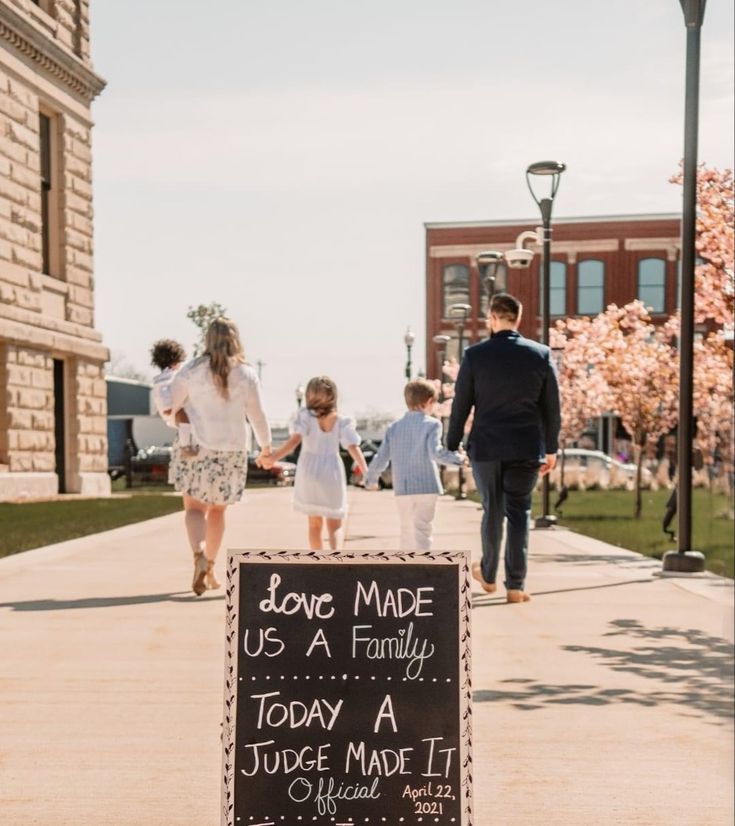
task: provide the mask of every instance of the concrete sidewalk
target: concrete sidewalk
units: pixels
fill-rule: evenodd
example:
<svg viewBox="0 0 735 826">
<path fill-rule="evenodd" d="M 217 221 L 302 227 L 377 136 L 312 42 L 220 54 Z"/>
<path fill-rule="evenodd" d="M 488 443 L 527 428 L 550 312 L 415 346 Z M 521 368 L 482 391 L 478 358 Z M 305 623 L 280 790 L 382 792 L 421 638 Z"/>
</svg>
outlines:
<svg viewBox="0 0 735 826">
<path fill-rule="evenodd" d="M 474 595 L 473 620 L 475 824 L 731 824 L 733 815 L 733 582 L 715 577 L 691 580 L 661 579 L 658 562 L 561 530 L 532 535 L 529 587 L 534 601 L 509 607 L 501 596 Z M 218 826 L 224 603 L 221 593 L 196 599 L 189 591 L 190 561 L 180 513 L 0 560 L 0 823 L 66 826 Z M 302 548 L 306 538 L 305 519 L 291 511 L 289 490 L 249 490 L 244 503 L 230 510 L 225 546 L 244 548 Z M 388 549 L 398 544 L 393 495 L 354 491 L 346 547 Z M 437 514 L 436 548 L 469 549 L 479 558 L 479 509 L 472 503 L 443 498 Z"/>
</svg>

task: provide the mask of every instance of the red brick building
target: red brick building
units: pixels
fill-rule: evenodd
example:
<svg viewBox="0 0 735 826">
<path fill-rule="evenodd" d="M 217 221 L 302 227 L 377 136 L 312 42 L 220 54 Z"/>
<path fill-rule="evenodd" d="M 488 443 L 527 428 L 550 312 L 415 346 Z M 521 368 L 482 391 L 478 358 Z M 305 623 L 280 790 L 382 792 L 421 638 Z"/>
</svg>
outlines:
<svg viewBox="0 0 735 826">
<path fill-rule="evenodd" d="M 595 315 L 611 303 L 622 305 L 638 297 L 650 307 L 653 318 L 662 320 L 676 310 L 680 243 L 680 219 L 678 215 L 633 215 L 625 216 L 553 219 L 550 319 L 579 315 Z M 447 355 L 457 356 L 457 326 L 448 309 L 452 304 L 467 304 L 472 307 L 464 333 L 465 346 L 487 337 L 485 322 L 487 295 L 475 258 L 481 250 L 505 251 L 516 247 L 516 237 L 525 230 L 534 230 L 541 221 L 510 221 L 426 223 L 426 345 L 427 375 L 437 378 L 441 345 L 432 342 L 436 334 L 452 336 Z M 507 291 L 520 299 L 524 306 L 521 333 L 537 340 L 540 335 L 540 288 L 541 247 L 529 246 L 535 253 L 531 266 L 525 269 L 507 269 L 503 264 L 498 268 L 495 291 Z"/>
</svg>

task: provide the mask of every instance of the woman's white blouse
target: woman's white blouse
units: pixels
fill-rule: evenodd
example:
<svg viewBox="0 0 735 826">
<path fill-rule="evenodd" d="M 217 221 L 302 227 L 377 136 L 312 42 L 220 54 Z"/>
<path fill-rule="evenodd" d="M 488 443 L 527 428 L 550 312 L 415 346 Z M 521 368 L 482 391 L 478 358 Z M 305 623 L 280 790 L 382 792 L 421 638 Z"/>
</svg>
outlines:
<svg viewBox="0 0 735 826">
<path fill-rule="evenodd" d="M 228 380 L 228 397 L 224 396 L 214 382 L 207 356 L 189 362 L 179 370 L 171 386 L 173 411 L 183 408 L 188 415 L 196 442 L 205 448 L 221 451 L 238 451 L 247 449 L 247 419 L 252 425 L 258 444 L 262 447 L 271 445 L 271 431 L 262 403 L 259 380 L 256 372 L 251 366 L 237 362 L 232 366 Z"/>
</svg>

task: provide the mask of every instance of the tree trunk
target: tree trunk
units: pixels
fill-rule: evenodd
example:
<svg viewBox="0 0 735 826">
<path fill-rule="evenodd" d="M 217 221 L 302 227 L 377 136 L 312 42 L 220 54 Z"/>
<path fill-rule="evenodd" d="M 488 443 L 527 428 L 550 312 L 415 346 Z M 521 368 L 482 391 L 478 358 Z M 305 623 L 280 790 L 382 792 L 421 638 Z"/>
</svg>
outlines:
<svg viewBox="0 0 735 826">
<path fill-rule="evenodd" d="M 634 442 L 634 454 L 636 461 L 635 494 L 635 509 L 634 518 L 640 519 L 642 511 L 642 497 L 641 492 L 642 470 L 642 463 L 644 454 L 645 436 L 640 445 Z"/>
</svg>

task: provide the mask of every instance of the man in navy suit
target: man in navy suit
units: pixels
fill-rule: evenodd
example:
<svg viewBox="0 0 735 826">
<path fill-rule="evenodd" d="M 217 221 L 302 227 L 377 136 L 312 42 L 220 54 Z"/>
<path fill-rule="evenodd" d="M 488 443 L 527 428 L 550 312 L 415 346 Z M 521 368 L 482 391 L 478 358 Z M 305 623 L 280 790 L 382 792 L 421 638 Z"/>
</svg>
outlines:
<svg viewBox="0 0 735 826">
<path fill-rule="evenodd" d="M 508 602 L 519 603 L 530 599 L 525 590 L 531 499 L 538 477 L 551 471 L 555 467 L 560 425 L 560 403 L 557 377 L 549 348 L 527 339 L 518 332 L 522 310 L 520 302 L 509 294 L 497 294 L 491 299 L 488 322 L 492 337 L 467 349 L 458 374 L 447 438 L 448 450 L 457 450 L 463 438 L 465 423 L 474 406 L 474 415 L 468 442 L 468 451 L 475 481 L 483 502 L 482 539 L 482 563 L 473 565 L 473 575 L 488 594 L 495 592 L 504 517 L 507 521 L 505 556 L 505 584 Z"/>
</svg>

